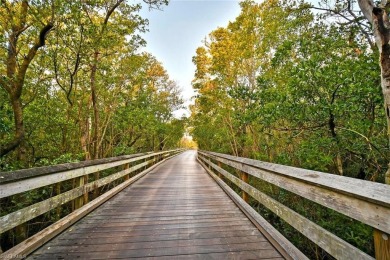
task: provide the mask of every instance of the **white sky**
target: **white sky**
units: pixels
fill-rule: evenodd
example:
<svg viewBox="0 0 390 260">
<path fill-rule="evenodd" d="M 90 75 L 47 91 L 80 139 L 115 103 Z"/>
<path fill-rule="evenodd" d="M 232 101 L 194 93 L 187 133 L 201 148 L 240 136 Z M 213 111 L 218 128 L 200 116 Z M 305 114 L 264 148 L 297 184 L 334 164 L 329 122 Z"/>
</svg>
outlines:
<svg viewBox="0 0 390 260">
<path fill-rule="evenodd" d="M 163 65 L 168 72 L 171 79 L 176 81 L 182 90 L 183 97 L 186 101 L 185 105 L 187 106 L 191 103 L 190 100 L 194 93 L 191 84 L 195 71 L 195 67 L 192 62 L 192 58 L 195 54 L 196 48 L 202 46 L 202 42 L 209 33 L 219 27 L 226 27 L 230 21 L 234 21 L 240 12 L 239 0 L 200 0 L 196 1 L 182 0 L 171 0 L 168 6 L 163 6 L 163 11 L 155 10 L 150 11 L 146 8 L 141 9 L 141 16 L 149 20 L 149 32 L 143 36 L 147 43 L 146 50 L 156 57 Z M 180 117 L 184 114 L 189 115 L 189 110 L 176 111 L 175 116 Z"/>
</svg>

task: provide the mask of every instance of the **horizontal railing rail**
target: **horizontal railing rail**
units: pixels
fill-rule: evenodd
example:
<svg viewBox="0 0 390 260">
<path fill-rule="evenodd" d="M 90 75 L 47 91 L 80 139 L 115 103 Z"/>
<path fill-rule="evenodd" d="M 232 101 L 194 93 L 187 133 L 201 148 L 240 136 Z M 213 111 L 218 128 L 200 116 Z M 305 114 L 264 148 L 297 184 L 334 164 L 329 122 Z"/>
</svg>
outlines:
<svg viewBox="0 0 390 260">
<path fill-rule="evenodd" d="M 96 160 L 20 170 L 12 172 L 0 172 L 0 199 L 6 199 L 9 197 L 27 193 L 39 188 L 51 187 L 55 187 L 56 194 L 46 199 L 16 210 L 0 217 L 0 234 L 8 231 L 52 210 L 56 209 L 69 202 L 73 203 L 73 212 L 63 218 L 37 234 L 27 240 L 19 244 L 0 255 L 0 258 L 11 258 L 14 256 L 24 256 L 29 253 L 53 235 L 53 229 L 55 234 L 61 231 L 75 221 L 82 217 L 132 183 L 140 178 L 163 161 L 183 151 L 183 149 L 177 149 L 168 151 L 144 153 Z M 69 181 L 73 184 L 70 190 L 61 192 L 60 184 Z M 109 185 L 115 186 L 104 193 L 96 192 L 102 187 Z M 106 170 L 111 171 L 101 179 L 100 173 Z M 116 186 L 112 184 L 116 180 Z M 91 196 L 93 200 L 89 202 Z M 88 182 L 89 179 L 94 181 Z"/>
<path fill-rule="evenodd" d="M 288 191 L 359 221 L 374 228 L 374 234 L 375 254 L 377 259 L 389 259 L 389 245 L 390 223 L 389 219 L 390 213 L 390 186 L 382 184 L 314 171 L 264 162 L 212 152 L 198 151 L 198 159 L 202 162 L 212 171 L 239 187 L 243 192 L 243 198 L 247 200 L 246 196 L 250 196 L 267 208 L 331 255 L 338 259 L 373 259 L 373 258 L 330 232 L 284 205 L 248 183 L 248 176 L 270 183 Z M 224 169 L 223 165 L 229 166 L 241 173 L 239 178 Z"/>
</svg>

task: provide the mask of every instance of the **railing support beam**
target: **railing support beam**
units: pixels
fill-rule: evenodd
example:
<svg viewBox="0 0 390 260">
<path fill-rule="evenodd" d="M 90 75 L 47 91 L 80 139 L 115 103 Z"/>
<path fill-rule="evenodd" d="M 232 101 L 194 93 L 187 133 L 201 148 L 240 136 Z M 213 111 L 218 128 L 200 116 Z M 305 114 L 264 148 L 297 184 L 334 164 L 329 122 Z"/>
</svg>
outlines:
<svg viewBox="0 0 390 260">
<path fill-rule="evenodd" d="M 375 258 L 378 260 L 386 260 L 390 259 L 390 235 L 383 232 L 379 230 L 374 230 L 374 242 L 375 254 Z"/>
<path fill-rule="evenodd" d="M 123 170 L 125 170 L 129 169 L 130 165 L 128 162 L 127 165 L 126 163 L 123 167 Z M 125 181 L 129 179 L 130 177 L 129 173 L 128 175 L 127 173 L 124 177 L 124 179 Z"/>
<path fill-rule="evenodd" d="M 220 168 L 222 168 L 222 164 L 219 160 L 217 163 Z M 222 179 L 222 175 L 219 171 L 218 173 L 218 177 L 221 179 Z"/>
<path fill-rule="evenodd" d="M 249 179 L 249 177 L 248 173 L 247 173 L 240 171 L 240 177 L 243 182 L 248 183 Z M 242 192 L 242 198 L 247 204 L 249 201 L 249 196 L 247 192 L 243 191 Z"/>
<path fill-rule="evenodd" d="M 55 191 L 55 195 L 60 195 L 61 193 L 61 182 L 54 184 Z M 56 220 L 62 219 L 61 218 L 62 207 L 60 206 L 59 205 L 56 209 Z"/>
<path fill-rule="evenodd" d="M 84 204 L 85 199 L 84 195 L 86 194 L 83 194 L 83 195 L 79 197 L 74 200 L 74 210 L 81 208 Z M 82 176 L 75 179 L 75 186 L 78 187 L 84 186 L 85 182 L 86 176 Z"/>
</svg>

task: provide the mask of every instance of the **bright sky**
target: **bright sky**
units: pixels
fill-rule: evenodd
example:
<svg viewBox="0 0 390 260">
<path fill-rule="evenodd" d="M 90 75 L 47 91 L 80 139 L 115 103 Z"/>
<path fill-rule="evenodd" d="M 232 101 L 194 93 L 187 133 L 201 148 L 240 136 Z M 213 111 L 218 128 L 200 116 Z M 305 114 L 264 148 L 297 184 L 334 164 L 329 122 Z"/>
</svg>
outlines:
<svg viewBox="0 0 390 260">
<path fill-rule="evenodd" d="M 168 6 L 163 6 L 163 11 L 155 10 L 148 11 L 148 8 L 143 8 L 141 12 L 142 17 L 149 19 L 149 32 L 144 35 L 147 45 L 146 50 L 155 56 L 163 65 L 170 75 L 171 79 L 175 80 L 182 89 L 183 97 L 186 101 L 185 105 L 187 106 L 191 103 L 190 100 L 194 93 L 191 86 L 191 82 L 194 76 L 195 68 L 191 58 L 195 55 L 196 48 L 202 45 L 202 42 L 209 33 L 218 27 L 224 27 L 228 25 L 229 21 L 234 21 L 240 12 L 239 0 L 200 0 L 196 1 L 182 0 L 171 0 Z M 174 114 L 179 118 L 184 114 L 189 115 L 189 110 L 181 110 Z"/>
</svg>

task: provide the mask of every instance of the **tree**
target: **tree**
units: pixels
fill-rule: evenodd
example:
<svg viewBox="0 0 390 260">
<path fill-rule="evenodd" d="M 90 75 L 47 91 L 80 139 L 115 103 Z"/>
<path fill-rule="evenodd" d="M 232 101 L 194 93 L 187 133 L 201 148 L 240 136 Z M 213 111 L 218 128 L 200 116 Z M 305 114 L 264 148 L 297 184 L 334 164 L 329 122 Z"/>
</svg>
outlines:
<svg viewBox="0 0 390 260">
<path fill-rule="evenodd" d="M 384 105 L 386 114 L 387 124 L 387 132 L 389 144 L 390 147 L 390 24 L 388 15 L 390 10 L 390 2 L 386 0 L 382 0 L 379 4 L 374 4 L 374 1 L 370 0 L 358 0 L 359 5 L 364 15 L 369 22 L 372 26 L 372 30 L 379 53 L 379 62 L 381 70 L 381 81 L 382 91 L 384 98 Z M 390 184 L 390 164 L 389 162 L 385 178 L 387 184 Z"/>
<path fill-rule="evenodd" d="M 79 34 L 73 61 L 69 62 L 74 65 L 66 67 L 70 81 L 69 86 L 60 79 L 60 62 L 54 57 L 57 84 L 66 92 L 68 103 L 72 102 L 70 96 L 72 92 L 77 75 L 82 66 L 81 61 L 83 55 L 89 52 L 81 49 L 87 46 L 93 53 L 90 63 L 90 83 L 92 99 L 92 105 L 94 109 L 93 132 L 93 157 L 98 156 L 100 133 L 102 128 L 99 122 L 98 95 L 96 78 L 97 76 L 100 50 L 108 47 L 109 40 L 106 33 L 110 18 L 114 17 L 117 23 L 109 29 L 116 29 L 110 34 L 125 37 L 126 32 L 132 34 L 136 27 L 141 30 L 146 23 L 136 15 L 132 15 L 141 7 L 137 5 L 130 5 L 125 0 L 109 1 L 93 1 L 70 3 L 55 0 L 47 1 L 10 1 L 2 0 L 0 10 L 2 14 L 0 27 L 1 31 L 0 44 L 2 48 L 1 57 L 1 69 L 0 84 L 8 95 L 13 112 L 14 122 L 14 136 L 11 140 L 3 141 L 0 145 L 0 158 L 19 147 L 19 158 L 22 159 L 25 149 L 21 147 L 26 135 L 23 120 L 23 106 L 22 97 L 27 72 L 37 55 L 39 49 L 46 45 L 47 34 L 54 29 L 58 30 L 75 28 L 74 34 L 66 33 L 72 38 L 76 38 L 75 34 Z M 168 3 L 168 0 L 144 0 L 152 8 L 158 8 Z M 129 41 L 135 45 L 139 37 L 130 37 Z M 57 36 L 57 44 L 61 42 Z M 84 61 L 88 60 L 84 56 Z"/>
<path fill-rule="evenodd" d="M 4 156 L 18 147 L 25 140 L 25 130 L 23 120 L 23 106 L 21 98 L 27 71 L 37 54 L 38 50 L 44 46 L 48 33 L 53 29 L 54 13 L 54 3 L 49 8 L 45 8 L 44 4 L 40 4 L 30 3 L 26 0 L 20 1 L 4 1 L 1 1 L 0 11 L 3 14 L 0 25 L 1 33 L 4 37 L 0 43 L 2 48 L 1 57 L 2 62 L 1 69 L 0 83 L 7 93 L 9 97 L 14 116 L 14 136 L 12 140 L 6 143 L 0 145 L 0 157 Z M 20 149 L 19 158 L 23 159 L 24 151 Z"/>
</svg>

